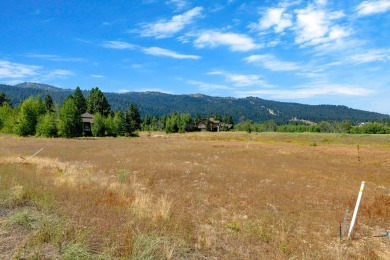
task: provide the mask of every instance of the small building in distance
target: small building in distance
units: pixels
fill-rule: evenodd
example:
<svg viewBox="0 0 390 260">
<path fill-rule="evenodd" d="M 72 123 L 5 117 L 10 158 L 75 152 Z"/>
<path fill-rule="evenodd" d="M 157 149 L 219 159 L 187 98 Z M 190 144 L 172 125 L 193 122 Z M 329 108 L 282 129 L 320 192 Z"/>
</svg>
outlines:
<svg viewBox="0 0 390 260">
<path fill-rule="evenodd" d="M 93 115 L 89 113 L 85 113 L 81 115 L 82 120 L 83 124 L 83 129 L 85 137 L 86 136 L 91 136 L 92 134 L 91 127 L 93 123 Z"/>
<path fill-rule="evenodd" d="M 197 122 L 196 123 L 196 128 L 200 131 L 210 131 L 215 132 L 224 131 L 228 131 L 232 129 L 233 129 L 233 124 L 226 124 L 222 122 L 211 117 L 209 118 L 207 117 Z"/>
</svg>

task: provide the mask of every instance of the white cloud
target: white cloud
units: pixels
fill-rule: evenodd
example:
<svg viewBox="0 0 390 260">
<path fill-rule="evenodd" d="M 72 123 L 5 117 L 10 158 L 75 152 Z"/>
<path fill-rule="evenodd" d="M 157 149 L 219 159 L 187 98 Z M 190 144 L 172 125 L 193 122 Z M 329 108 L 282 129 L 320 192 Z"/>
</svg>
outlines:
<svg viewBox="0 0 390 260">
<path fill-rule="evenodd" d="M 253 86 L 270 87 L 270 85 L 266 82 L 259 76 L 257 75 L 253 75 L 235 74 L 219 71 L 214 71 L 207 73 L 210 75 L 220 75 L 224 76 L 227 81 L 231 82 L 236 86 L 240 87 L 249 86 Z"/>
<path fill-rule="evenodd" d="M 126 49 L 133 50 L 137 48 L 137 46 L 126 42 L 120 41 L 107 41 L 103 43 L 102 46 L 106 48 L 117 49 Z"/>
<path fill-rule="evenodd" d="M 357 64 L 367 63 L 380 61 L 381 62 L 389 62 L 390 60 L 390 49 L 376 49 L 372 50 L 368 50 L 363 53 L 356 54 L 351 56 L 346 60 L 348 61 Z"/>
<path fill-rule="evenodd" d="M 145 37 L 166 38 L 170 37 L 176 33 L 184 29 L 184 27 L 192 22 L 197 17 L 201 16 L 202 7 L 196 7 L 180 15 L 173 16 L 170 20 L 160 20 L 155 23 L 146 24 L 142 24 L 141 36 Z"/>
<path fill-rule="evenodd" d="M 364 1 L 359 4 L 356 8 L 356 13 L 357 11 L 358 16 L 366 16 L 386 12 L 390 10 L 390 0 L 367 0 L 369 1 Z"/>
<path fill-rule="evenodd" d="M 15 63 L 4 60 L 0 60 L 0 78 L 23 78 L 37 75 L 39 70 L 43 67 L 38 66 Z"/>
<path fill-rule="evenodd" d="M 74 73 L 68 70 L 58 69 L 48 70 L 40 66 L 28 65 L 10 62 L 4 60 L 0 60 L 0 78 L 9 79 L 13 80 L 6 80 L 7 82 L 34 81 L 44 81 L 53 79 L 58 78 L 66 78 L 70 76 L 74 75 Z"/>
<path fill-rule="evenodd" d="M 272 71 L 293 71 L 302 69 L 302 68 L 299 64 L 292 62 L 288 62 L 279 60 L 274 56 L 269 54 L 265 54 L 263 55 L 252 55 L 244 59 L 246 62 L 258 64 Z"/>
<path fill-rule="evenodd" d="M 211 31 L 205 31 L 200 33 L 197 38 L 194 42 L 194 46 L 198 48 L 212 47 L 216 47 L 222 45 L 228 46 L 233 51 L 239 51 L 243 52 L 252 50 L 260 48 L 261 46 L 255 43 L 253 39 L 244 34 L 229 33 L 225 33 L 209 30 Z"/>
<path fill-rule="evenodd" d="M 344 13 L 337 11 L 332 12 L 327 10 L 325 7 L 325 3 L 315 5 L 309 4 L 306 8 L 297 10 L 295 11 L 296 15 L 296 24 L 293 28 L 296 35 L 295 40 L 296 43 L 302 46 L 315 46 L 331 42 L 335 42 L 340 41 L 344 38 L 350 35 L 349 29 L 345 27 L 339 25 L 334 21 L 345 17 Z"/>
<path fill-rule="evenodd" d="M 241 96 L 247 96 L 251 95 L 255 96 L 260 95 L 266 95 L 272 98 L 281 99 L 300 99 L 311 98 L 317 96 L 327 96 L 331 95 L 342 96 L 366 96 L 374 92 L 365 88 L 353 86 L 345 85 L 325 85 L 323 86 L 309 87 L 305 87 L 288 90 L 275 89 L 269 90 L 240 91 L 235 92 Z"/>
<path fill-rule="evenodd" d="M 56 76 L 68 76 L 73 75 L 73 72 L 72 72 L 68 70 L 56 69 L 54 70 L 49 72 L 49 75 Z"/>
<path fill-rule="evenodd" d="M 46 60 L 64 62 L 84 62 L 85 60 L 86 59 L 80 58 L 66 57 L 62 57 L 58 55 L 40 54 L 32 53 L 28 53 L 24 56 L 31 58 L 36 58 Z"/>
<path fill-rule="evenodd" d="M 175 6 L 176 10 L 177 10 L 179 11 L 184 9 L 188 6 L 188 2 L 184 0 L 168 0 L 165 2 L 167 5 L 171 5 Z"/>
<path fill-rule="evenodd" d="M 151 47 L 149 48 L 145 48 L 144 47 L 143 52 L 150 55 L 159 56 L 163 56 L 178 59 L 199 59 L 202 57 L 194 55 L 189 55 L 181 54 L 165 49 L 157 47 Z"/>
<path fill-rule="evenodd" d="M 214 84 L 207 83 L 199 81 L 189 80 L 191 81 L 186 81 L 190 84 L 193 85 L 198 86 L 198 87 L 201 91 L 218 90 L 228 90 L 232 89 L 224 85 Z"/>
<path fill-rule="evenodd" d="M 90 77 L 97 78 L 104 78 L 104 76 L 102 75 L 93 74 L 91 75 L 90 76 Z"/>
<path fill-rule="evenodd" d="M 262 18 L 257 22 L 259 23 L 254 23 L 250 25 L 251 28 L 257 30 L 266 30 L 272 27 L 273 27 L 275 32 L 279 33 L 283 32 L 286 28 L 288 28 L 292 26 L 292 15 L 285 12 L 287 8 L 281 7 L 279 8 L 270 8 L 265 11 Z"/>
<path fill-rule="evenodd" d="M 130 90 L 126 89 L 121 89 L 117 91 L 117 93 L 122 94 L 128 93 L 131 92 Z"/>
</svg>

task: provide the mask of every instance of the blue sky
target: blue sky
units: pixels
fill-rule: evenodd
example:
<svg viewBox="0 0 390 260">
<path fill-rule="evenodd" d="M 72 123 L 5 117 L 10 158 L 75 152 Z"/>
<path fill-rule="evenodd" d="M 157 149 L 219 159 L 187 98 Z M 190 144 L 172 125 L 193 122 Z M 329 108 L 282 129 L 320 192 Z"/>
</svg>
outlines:
<svg viewBox="0 0 390 260">
<path fill-rule="evenodd" d="M 193 1 L 187 0 L 76 0 L 18 0 L 0 0 L 0 83 L 15 84 L 27 81 L 50 84 L 59 87 L 89 89 L 97 86 L 105 92 L 146 91 L 157 91 L 174 94 L 202 93 L 207 95 L 237 97 L 255 96 L 272 100 L 310 104 L 325 104 L 346 105 L 353 108 L 390 114 L 390 0 L 354 0 L 272 1 L 206 0 Z"/>
</svg>

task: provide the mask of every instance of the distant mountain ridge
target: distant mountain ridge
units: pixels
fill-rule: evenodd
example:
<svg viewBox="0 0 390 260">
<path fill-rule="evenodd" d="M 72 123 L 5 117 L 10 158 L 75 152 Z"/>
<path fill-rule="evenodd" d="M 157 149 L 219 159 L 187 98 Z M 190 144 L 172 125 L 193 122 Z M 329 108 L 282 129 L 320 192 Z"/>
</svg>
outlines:
<svg viewBox="0 0 390 260">
<path fill-rule="evenodd" d="M 296 103 L 281 102 L 262 99 L 255 97 L 238 98 L 226 97 L 214 97 L 201 94 L 175 95 L 157 92 L 140 92 L 112 93 L 104 93 L 113 110 L 126 110 L 132 102 L 137 105 L 142 116 L 147 114 L 160 116 L 176 112 L 190 113 L 191 115 L 210 116 L 214 114 L 219 114 L 223 116 L 231 115 L 235 122 L 250 120 L 257 122 L 269 120 L 274 120 L 279 123 L 286 123 L 292 120 L 305 120 L 314 122 L 327 121 L 335 121 L 350 120 L 354 123 L 370 121 L 375 121 L 384 118 L 390 118 L 390 115 L 383 114 L 349 108 L 345 106 L 333 105 L 308 105 Z M 0 84 L 0 92 L 4 92 L 11 100 L 14 105 L 18 105 L 24 100 L 29 97 L 38 95 L 43 96 L 50 95 L 56 103 L 62 103 L 66 97 L 74 93 L 73 89 L 64 89 L 44 84 L 26 82 L 14 86 L 2 84 Z M 83 91 L 83 93 L 87 98 L 89 91 Z"/>
</svg>

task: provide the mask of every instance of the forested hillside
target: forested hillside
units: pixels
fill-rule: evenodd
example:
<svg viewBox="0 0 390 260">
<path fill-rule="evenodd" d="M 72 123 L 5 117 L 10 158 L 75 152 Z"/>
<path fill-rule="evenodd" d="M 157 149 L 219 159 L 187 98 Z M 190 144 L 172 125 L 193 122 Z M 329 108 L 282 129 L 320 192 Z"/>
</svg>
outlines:
<svg viewBox="0 0 390 260">
<path fill-rule="evenodd" d="M 176 112 L 188 113 L 192 115 L 209 116 L 215 114 L 219 114 L 223 116 L 231 115 L 235 122 L 241 122 L 247 120 L 251 120 L 255 122 L 261 122 L 269 120 L 273 120 L 278 123 L 285 123 L 294 118 L 307 120 L 315 122 L 326 121 L 338 121 L 349 120 L 354 123 L 378 120 L 382 118 L 390 118 L 389 115 L 353 109 L 344 106 L 326 105 L 306 105 L 302 104 L 271 101 L 254 97 L 240 98 L 231 98 L 213 97 L 200 94 L 184 95 L 174 95 L 157 92 L 131 92 L 127 93 L 104 93 L 113 111 L 118 110 L 124 111 L 132 103 L 136 104 L 142 116 L 149 115 L 161 116 Z M 68 89 L 62 89 L 48 85 L 33 83 L 22 83 L 15 86 L 0 84 L 0 92 L 4 92 L 11 100 L 11 102 L 14 106 L 19 105 L 22 101 L 31 96 L 39 95 L 42 97 L 50 95 L 55 103 L 62 103 L 68 96 L 73 94 L 74 90 Z M 89 91 L 83 91 L 84 96 L 88 96 Z"/>
</svg>

